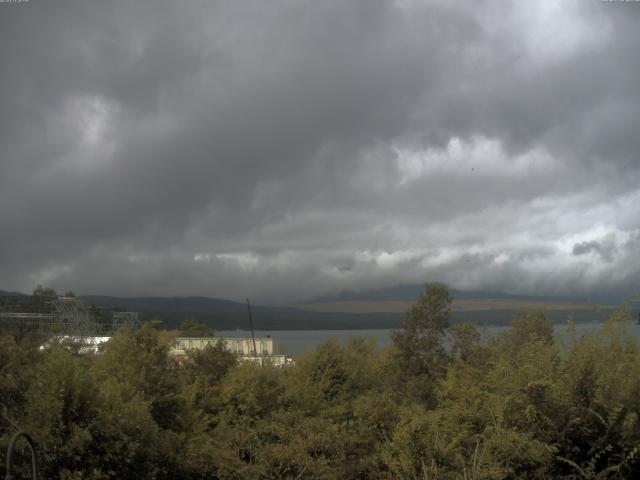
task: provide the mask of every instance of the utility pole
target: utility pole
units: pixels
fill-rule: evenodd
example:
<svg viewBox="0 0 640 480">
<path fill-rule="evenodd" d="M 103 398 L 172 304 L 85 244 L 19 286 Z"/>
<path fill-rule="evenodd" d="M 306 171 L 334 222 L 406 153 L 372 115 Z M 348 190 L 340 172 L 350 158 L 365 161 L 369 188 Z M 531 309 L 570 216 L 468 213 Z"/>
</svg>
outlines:
<svg viewBox="0 0 640 480">
<path fill-rule="evenodd" d="M 247 304 L 249 320 L 250 328 L 254 351 L 254 356 L 258 357 L 257 356 L 257 351 L 254 333 L 252 318 L 252 314 L 250 305 L 249 298 L 247 298 Z"/>
</svg>

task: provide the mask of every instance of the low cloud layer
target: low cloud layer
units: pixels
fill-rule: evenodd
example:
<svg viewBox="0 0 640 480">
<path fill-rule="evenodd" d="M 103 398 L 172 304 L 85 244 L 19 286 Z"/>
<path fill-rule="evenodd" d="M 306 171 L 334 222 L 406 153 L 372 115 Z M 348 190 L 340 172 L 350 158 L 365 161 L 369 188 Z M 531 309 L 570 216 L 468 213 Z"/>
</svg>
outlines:
<svg viewBox="0 0 640 480">
<path fill-rule="evenodd" d="M 569 1 L 521 2 L 368 1 L 288 2 L 191 1 L 85 2 L 32 0 L 26 3 L 0 4 L 0 256 L 0 289 L 30 291 L 38 283 L 79 292 L 127 295 L 199 294 L 266 301 L 289 301 L 349 288 L 362 289 L 438 279 L 460 288 L 548 294 L 638 293 L 640 282 L 640 68 L 638 60 L 640 5 L 632 2 Z"/>
</svg>

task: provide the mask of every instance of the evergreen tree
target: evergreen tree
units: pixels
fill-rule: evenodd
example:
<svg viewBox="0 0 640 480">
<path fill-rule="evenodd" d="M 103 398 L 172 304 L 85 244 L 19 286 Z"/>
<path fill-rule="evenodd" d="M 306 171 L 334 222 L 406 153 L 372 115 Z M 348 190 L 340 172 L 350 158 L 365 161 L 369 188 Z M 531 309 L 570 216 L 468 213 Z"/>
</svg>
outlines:
<svg viewBox="0 0 640 480">
<path fill-rule="evenodd" d="M 402 328 L 392 333 L 393 347 L 390 366 L 390 376 L 393 380 L 396 391 L 407 400 L 416 399 L 429 406 L 434 406 L 436 399 L 435 391 L 437 380 L 444 376 L 449 360 L 443 345 L 443 338 L 448 330 L 452 299 L 446 285 L 439 283 L 426 284 L 423 293 L 409 309 Z"/>
</svg>

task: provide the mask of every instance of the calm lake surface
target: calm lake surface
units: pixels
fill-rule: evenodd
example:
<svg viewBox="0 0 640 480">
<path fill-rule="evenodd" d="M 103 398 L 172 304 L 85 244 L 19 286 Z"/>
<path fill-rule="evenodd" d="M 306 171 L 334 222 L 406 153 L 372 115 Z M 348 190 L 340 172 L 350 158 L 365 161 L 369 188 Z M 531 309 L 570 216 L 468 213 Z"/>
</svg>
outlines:
<svg viewBox="0 0 640 480">
<path fill-rule="evenodd" d="M 379 348 L 387 347 L 391 343 L 390 334 L 393 330 L 387 329 L 377 330 L 293 330 L 273 331 L 255 330 L 255 337 L 263 337 L 270 335 L 280 346 L 282 351 L 288 355 L 299 356 L 334 337 L 342 342 L 351 337 L 359 337 L 374 340 Z M 508 326 L 477 326 L 483 337 L 487 339 L 510 329 Z M 594 331 L 602 327 L 602 323 L 580 323 L 575 326 L 577 335 L 580 336 L 588 332 Z M 244 330 L 236 330 L 232 331 L 217 331 L 217 335 L 227 338 L 236 337 L 249 337 L 250 333 Z M 630 324 L 629 329 L 630 335 L 640 338 L 640 325 Z M 553 328 L 557 336 L 562 336 L 567 330 L 567 325 L 557 325 Z"/>
</svg>

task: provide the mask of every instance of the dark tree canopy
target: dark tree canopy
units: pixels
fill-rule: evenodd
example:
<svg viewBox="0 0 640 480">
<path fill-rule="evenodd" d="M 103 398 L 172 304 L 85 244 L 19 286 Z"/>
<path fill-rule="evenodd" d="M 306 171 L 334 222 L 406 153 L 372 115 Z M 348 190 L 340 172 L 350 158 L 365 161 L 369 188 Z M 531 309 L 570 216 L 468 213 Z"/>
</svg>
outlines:
<svg viewBox="0 0 640 480">
<path fill-rule="evenodd" d="M 628 315 L 616 314 L 600 330 L 580 337 L 570 325 L 559 340 L 541 313 L 518 314 L 509 333 L 485 342 L 471 323 L 447 327 L 451 298 L 442 284 L 429 284 L 409 312 L 404 327 L 393 334 L 393 346 L 382 351 L 363 339 L 353 338 L 343 343 L 332 340 L 311 350 L 288 369 L 241 362 L 220 343 L 191 354 L 179 367 L 169 353 L 175 335 L 146 324 L 141 328 L 124 327 L 106 344 L 103 355 L 84 355 L 59 343 L 42 350 L 0 335 L 0 464 L 10 437 L 19 428 L 33 433 L 42 463 L 42 478 L 66 480 L 148 479 L 152 480 L 187 479 L 415 479 L 621 479 L 640 478 L 640 345 L 630 333 Z"/>
<path fill-rule="evenodd" d="M 196 320 L 185 319 L 180 323 L 179 328 L 180 335 L 186 337 L 213 337 L 215 334 L 214 330 L 210 327 L 202 323 L 195 321 Z"/>
<path fill-rule="evenodd" d="M 41 297 L 45 297 L 56 298 L 58 295 L 54 288 L 43 287 L 43 286 L 38 284 L 34 290 L 33 292 L 33 296 Z"/>
<path fill-rule="evenodd" d="M 424 291 L 414 304 L 408 309 L 406 319 L 401 328 L 392 333 L 394 363 L 392 365 L 396 371 L 392 375 L 397 381 L 397 390 L 408 398 L 418 398 L 427 404 L 431 404 L 435 399 L 435 381 L 444 375 L 448 358 L 443 346 L 443 338 L 449 325 L 452 299 L 449 293 L 447 286 L 441 283 L 429 283 L 425 285 Z"/>
</svg>

